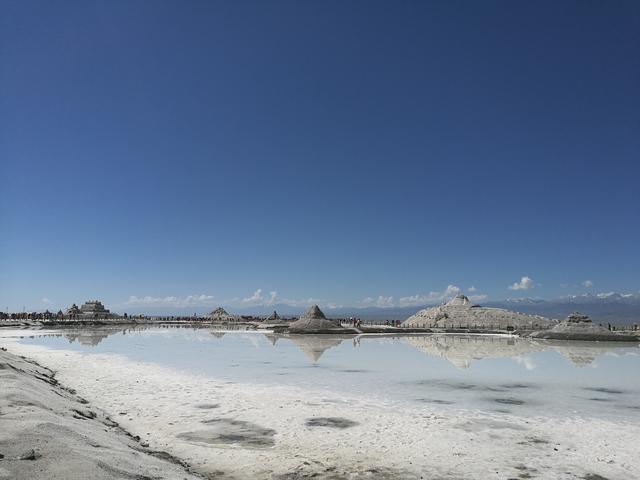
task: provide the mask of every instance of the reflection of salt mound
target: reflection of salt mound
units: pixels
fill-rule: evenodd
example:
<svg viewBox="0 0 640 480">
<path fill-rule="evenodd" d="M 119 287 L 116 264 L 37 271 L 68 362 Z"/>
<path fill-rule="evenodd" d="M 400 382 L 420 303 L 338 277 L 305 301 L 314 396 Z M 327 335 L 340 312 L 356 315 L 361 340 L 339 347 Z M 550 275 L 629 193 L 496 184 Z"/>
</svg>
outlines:
<svg viewBox="0 0 640 480">
<path fill-rule="evenodd" d="M 626 354 L 633 351 L 636 355 L 640 355 L 640 349 L 635 345 L 625 345 L 616 341 L 612 342 L 602 341 L 604 342 L 581 341 L 551 340 L 544 340 L 541 345 L 552 348 L 567 359 L 573 364 L 579 367 L 589 366 L 600 356 L 608 353 L 623 352 Z"/>
<path fill-rule="evenodd" d="M 339 322 L 327 319 L 323 312 L 319 308 L 317 305 L 313 305 L 296 321 L 290 325 L 289 331 L 303 331 L 332 330 L 342 328 Z"/>
<path fill-rule="evenodd" d="M 208 314 L 207 317 L 215 321 L 229 321 L 237 319 L 235 316 L 231 315 L 222 307 L 218 307 L 213 311 Z"/>
<path fill-rule="evenodd" d="M 222 331 L 211 330 L 210 333 L 211 335 L 217 338 L 221 338 L 225 336 L 226 332 Z"/>
<path fill-rule="evenodd" d="M 534 332 L 531 336 L 535 338 L 540 338 L 564 340 L 618 341 L 638 342 L 638 339 L 630 335 L 610 331 L 605 327 L 593 323 L 589 317 L 578 312 L 574 312 L 561 322 L 548 331 Z"/>
<path fill-rule="evenodd" d="M 273 345 L 271 346 L 275 346 L 279 338 L 281 338 L 280 335 L 279 335 L 272 333 L 263 333 L 263 334 L 268 341 Z"/>
<path fill-rule="evenodd" d="M 320 359 L 324 352 L 330 348 L 338 346 L 345 340 L 352 337 L 342 337 L 334 335 L 323 335 L 297 335 L 289 337 L 289 338 L 305 355 L 310 360 L 315 363 Z"/>
<path fill-rule="evenodd" d="M 486 358 L 506 358 L 519 356 L 544 349 L 535 343 L 524 339 L 513 337 L 508 338 L 493 336 L 428 335 L 430 336 L 410 336 L 403 338 L 406 343 L 428 355 L 444 358 L 457 367 L 463 369 L 469 367 L 474 360 L 480 360 Z"/>
<path fill-rule="evenodd" d="M 499 308 L 488 308 L 472 304 L 465 295 L 459 294 L 446 304 L 421 310 L 403 322 L 404 327 L 451 328 L 505 329 L 509 327 L 517 328 L 548 328 L 556 323 L 544 317 L 526 314 Z"/>
</svg>

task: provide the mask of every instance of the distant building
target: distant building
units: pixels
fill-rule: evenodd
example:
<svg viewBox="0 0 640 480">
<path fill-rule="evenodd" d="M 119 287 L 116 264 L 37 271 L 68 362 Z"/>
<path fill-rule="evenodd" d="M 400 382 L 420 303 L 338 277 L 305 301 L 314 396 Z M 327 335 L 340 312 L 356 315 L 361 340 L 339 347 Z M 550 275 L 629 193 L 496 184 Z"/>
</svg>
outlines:
<svg viewBox="0 0 640 480">
<path fill-rule="evenodd" d="M 66 314 L 70 316 L 77 316 L 81 314 L 82 313 L 77 305 L 74 302 L 71 307 L 67 309 Z"/>
<path fill-rule="evenodd" d="M 67 311 L 67 316 L 74 318 L 84 319 L 107 318 L 111 318 L 117 316 L 104 307 L 104 306 L 99 300 L 89 300 L 79 307 L 74 303 Z"/>
</svg>

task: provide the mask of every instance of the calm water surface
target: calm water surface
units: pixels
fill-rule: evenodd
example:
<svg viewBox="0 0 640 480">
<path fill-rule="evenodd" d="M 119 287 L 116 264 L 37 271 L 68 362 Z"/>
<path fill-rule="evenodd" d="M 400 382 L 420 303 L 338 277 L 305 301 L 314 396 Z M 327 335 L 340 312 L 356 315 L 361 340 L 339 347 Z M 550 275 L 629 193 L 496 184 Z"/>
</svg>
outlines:
<svg viewBox="0 0 640 480">
<path fill-rule="evenodd" d="M 22 338 L 21 342 L 88 353 L 117 354 L 138 361 L 143 361 L 206 375 L 226 381 L 285 385 L 364 396 L 396 408 L 427 404 L 436 409 L 470 409 L 497 413 L 531 415 L 570 415 L 611 418 L 636 422 L 640 420 L 640 349 L 637 345 L 596 342 L 533 341 L 510 337 L 445 335 L 367 336 L 290 336 L 250 331 L 234 331 L 206 328 L 159 327 L 66 329 Z"/>
</svg>

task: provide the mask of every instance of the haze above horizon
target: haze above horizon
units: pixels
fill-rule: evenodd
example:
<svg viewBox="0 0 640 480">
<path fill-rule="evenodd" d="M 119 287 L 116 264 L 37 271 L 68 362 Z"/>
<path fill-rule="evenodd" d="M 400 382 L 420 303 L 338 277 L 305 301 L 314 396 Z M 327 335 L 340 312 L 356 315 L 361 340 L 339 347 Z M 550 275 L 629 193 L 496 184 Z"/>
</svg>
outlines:
<svg viewBox="0 0 640 480">
<path fill-rule="evenodd" d="M 640 189 L 638 185 L 640 142 L 640 2 L 335 2 L 5 1 L 0 6 L 0 308 L 38 310 L 61 308 L 96 297 L 118 312 L 128 307 L 206 308 L 220 304 L 239 307 L 285 305 L 414 306 L 437 301 L 462 291 L 480 301 L 529 296 L 551 298 L 569 294 L 640 291 Z"/>
</svg>

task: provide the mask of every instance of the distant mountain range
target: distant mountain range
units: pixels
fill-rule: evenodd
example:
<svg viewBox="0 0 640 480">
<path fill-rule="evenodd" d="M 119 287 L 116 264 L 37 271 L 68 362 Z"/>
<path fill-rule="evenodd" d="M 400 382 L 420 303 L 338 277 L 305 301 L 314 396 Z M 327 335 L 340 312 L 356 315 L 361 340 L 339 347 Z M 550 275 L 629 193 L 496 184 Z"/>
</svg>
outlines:
<svg viewBox="0 0 640 480">
<path fill-rule="evenodd" d="M 614 292 L 607 293 L 574 295 L 562 297 L 552 300 L 534 299 L 530 298 L 510 299 L 499 302 L 487 302 L 486 306 L 492 306 L 511 309 L 526 313 L 533 313 L 552 318 L 562 319 L 574 311 L 579 311 L 590 316 L 594 322 L 621 324 L 627 324 L 640 323 L 640 293 L 623 294 Z"/>
<path fill-rule="evenodd" d="M 551 300 L 532 298 L 522 298 L 483 302 L 482 306 L 503 308 L 531 314 L 536 314 L 555 319 L 563 319 L 572 312 L 579 311 L 590 316 L 593 321 L 601 323 L 624 324 L 640 323 L 640 293 L 623 294 L 614 292 L 609 293 L 589 294 L 566 296 Z M 345 317 L 354 316 L 367 320 L 404 320 L 421 309 L 432 307 L 438 304 L 407 307 L 352 307 L 326 308 L 325 313 L 330 317 Z M 275 304 L 268 306 L 256 306 L 241 308 L 226 308 L 231 313 L 242 315 L 268 315 L 275 309 L 282 317 L 299 316 L 307 307 L 294 306 L 283 304 Z M 184 308 L 172 310 L 165 308 L 146 308 L 140 307 L 136 309 L 131 308 L 129 313 L 145 313 L 149 315 L 190 315 L 195 312 L 202 314 L 212 310 L 199 307 L 188 311 Z"/>
<path fill-rule="evenodd" d="M 614 292 L 609 293 L 574 295 L 548 300 L 533 298 L 520 298 L 482 303 L 483 306 L 509 309 L 525 313 L 536 314 L 556 319 L 563 319 L 574 311 L 579 311 L 590 316 L 593 321 L 602 323 L 625 324 L 640 323 L 640 293 L 623 294 Z M 438 304 L 429 305 L 406 307 L 345 307 L 330 309 L 326 309 L 326 315 L 334 317 L 344 317 L 355 316 L 363 319 L 374 320 L 397 319 L 402 321 L 421 309 L 432 307 Z M 241 310 L 237 309 L 233 311 L 240 314 L 265 314 L 275 309 L 282 315 L 287 316 L 299 315 L 305 308 L 295 307 L 284 304 L 279 304 L 268 307 L 254 307 Z"/>
</svg>

